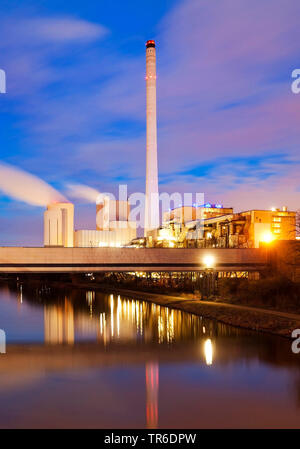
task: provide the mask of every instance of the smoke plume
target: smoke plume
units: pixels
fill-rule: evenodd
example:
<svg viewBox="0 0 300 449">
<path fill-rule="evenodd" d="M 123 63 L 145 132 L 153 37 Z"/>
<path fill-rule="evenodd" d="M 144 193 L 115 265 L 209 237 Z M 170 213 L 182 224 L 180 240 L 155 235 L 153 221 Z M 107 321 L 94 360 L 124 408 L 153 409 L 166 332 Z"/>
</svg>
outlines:
<svg viewBox="0 0 300 449">
<path fill-rule="evenodd" d="M 10 197 L 35 206 L 46 206 L 53 202 L 67 202 L 66 198 L 59 192 L 42 180 L 35 176 L 11 165 L 0 163 L 0 190 Z"/>
<path fill-rule="evenodd" d="M 87 202 L 96 204 L 98 198 L 101 194 L 98 190 L 88 186 L 81 184 L 68 184 L 67 187 L 67 195 L 71 197 L 85 200 Z"/>
</svg>

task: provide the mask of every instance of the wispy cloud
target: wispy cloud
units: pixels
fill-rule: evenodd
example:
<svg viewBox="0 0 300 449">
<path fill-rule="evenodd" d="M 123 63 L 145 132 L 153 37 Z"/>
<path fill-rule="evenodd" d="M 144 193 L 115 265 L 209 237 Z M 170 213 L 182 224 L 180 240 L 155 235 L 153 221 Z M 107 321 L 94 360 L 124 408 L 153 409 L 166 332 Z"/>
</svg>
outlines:
<svg viewBox="0 0 300 449">
<path fill-rule="evenodd" d="M 40 41 L 49 42 L 55 42 L 64 43 L 82 41 L 92 41 L 104 37 L 108 31 L 104 26 L 73 18 L 67 17 L 47 18 L 37 18 L 21 20 L 18 24 L 19 32 L 23 33 L 28 38 L 36 39 L 37 37 Z"/>
</svg>

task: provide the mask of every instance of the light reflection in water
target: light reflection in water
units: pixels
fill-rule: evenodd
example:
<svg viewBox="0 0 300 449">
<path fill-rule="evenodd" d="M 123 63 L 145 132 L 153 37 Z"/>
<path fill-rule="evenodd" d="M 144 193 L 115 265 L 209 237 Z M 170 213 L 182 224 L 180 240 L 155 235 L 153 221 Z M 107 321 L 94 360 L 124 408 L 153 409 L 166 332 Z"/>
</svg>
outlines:
<svg viewBox="0 0 300 449">
<path fill-rule="evenodd" d="M 147 428 L 151 428 L 155 429 L 158 425 L 158 410 L 159 376 L 159 367 L 158 363 L 147 363 L 146 366 L 146 416 Z"/>
<path fill-rule="evenodd" d="M 95 292 L 87 291 L 86 296 L 88 311 L 77 310 L 66 296 L 63 304 L 45 305 L 44 312 L 45 344 L 73 344 L 76 335 L 91 337 L 95 336 L 95 340 L 104 344 L 122 339 L 122 341 L 131 341 L 142 337 L 146 341 L 155 341 L 160 344 L 171 344 L 176 341 L 185 338 L 202 339 L 205 335 L 206 331 L 201 318 L 176 310 L 170 309 L 151 303 L 123 298 L 119 295 L 110 294 L 104 312 L 96 313 L 97 305 Z M 157 362 L 147 362 L 145 368 L 146 396 L 146 422 L 148 428 L 158 428 L 159 365 Z M 213 348 L 211 339 L 207 338 L 204 343 L 204 353 L 206 364 L 211 366 L 213 359 Z"/>
<path fill-rule="evenodd" d="M 45 303 L 44 308 L 45 343 L 58 344 L 63 343 L 72 344 L 77 340 L 95 341 L 106 344 L 110 342 L 132 342 L 136 341 L 155 342 L 161 344 L 169 344 L 186 339 L 201 339 L 211 337 L 211 332 L 203 326 L 201 318 L 181 311 L 167 308 L 149 302 L 123 298 L 119 295 L 112 294 L 107 297 L 101 296 L 99 302 L 94 291 L 86 291 L 87 310 L 67 297 L 63 301 L 55 305 Z M 212 351 L 211 340 L 206 340 L 205 347 L 206 360 L 209 360 L 209 355 Z"/>
<path fill-rule="evenodd" d="M 110 295 L 110 306 L 111 322 L 111 336 L 113 339 L 114 333 L 114 299 L 113 295 Z"/>
<path fill-rule="evenodd" d="M 93 291 L 87 291 L 86 294 L 86 300 L 89 306 L 90 315 L 92 318 L 93 314 L 93 303 L 95 299 L 95 292 Z"/>
<path fill-rule="evenodd" d="M 206 364 L 208 365 L 212 365 L 213 361 L 213 348 L 211 339 L 207 339 L 204 344 L 204 349 Z"/>
<path fill-rule="evenodd" d="M 13 336 L 16 347 L 10 357 L 1 359 L 0 370 L 1 378 L 0 393 L 1 403 L 7 403 L 13 410 L 13 402 L 16 397 L 15 411 L 19 410 L 21 396 L 25 410 L 31 407 L 31 395 L 18 393 L 27 390 L 27 384 L 23 385 L 24 379 L 39 379 L 30 386 L 37 396 L 43 398 L 44 407 L 32 408 L 31 421 L 20 421 L 21 426 L 32 425 L 43 418 L 42 424 L 69 426 L 70 421 L 64 421 L 65 415 L 72 416 L 74 427 L 99 426 L 99 402 L 95 396 L 97 390 L 100 398 L 106 397 L 107 390 L 116 393 L 112 401 L 103 401 L 103 416 L 107 425 L 123 425 L 130 428 L 136 424 L 150 428 L 165 427 L 171 424 L 175 426 L 211 426 L 221 422 L 230 428 L 236 425 L 247 427 L 249 420 L 249 405 L 256 411 L 252 416 L 252 423 L 258 426 L 299 426 L 300 408 L 300 385 L 299 356 L 294 356 L 290 350 L 290 342 L 282 339 L 241 330 L 221 323 L 150 303 L 116 295 L 105 295 L 96 291 L 68 290 L 42 294 L 25 288 L 14 296 L 8 288 L 2 290 L 0 305 L 0 321 L 5 319 L 8 327 L 8 335 Z M 49 412 L 53 401 L 53 381 L 57 372 L 61 381 L 57 386 L 57 403 L 64 405 L 58 408 L 54 418 Z M 21 343 L 35 343 L 25 355 Z M 4 411 L 0 416 L 2 425 L 9 423 Z M 81 404 L 84 393 L 88 396 L 83 413 Z M 11 397 L 2 376 L 8 378 Z M 91 342 L 96 344 L 76 345 L 81 341 Z M 60 409 L 69 411 L 59 415 Z M 76 414 L 76 403 L 81 406 Z M 54 349 L 50 345 L 63 345 Z M 106 413 L 108 405 L 112 408 Z M 46 345 L 41 347 L 44 340 Z"/>
<path fill-rule="evenodd" d="M 21 304 L 23 304 L 23 288 L 22 284 L 21 284 L 18 291 L 17 296 L 18 302 Z"/>
<path fill-rule="evenodd" d="M 45 343 L 50 344 L 63 344 L 61 343 L 73 344 L 74 342 L 75 331 L 74 330 L 74 311 L 72 303 L 65 297 L 64 305 L 48 305 L 44 307 L 44 323 Z"/>
</svg>

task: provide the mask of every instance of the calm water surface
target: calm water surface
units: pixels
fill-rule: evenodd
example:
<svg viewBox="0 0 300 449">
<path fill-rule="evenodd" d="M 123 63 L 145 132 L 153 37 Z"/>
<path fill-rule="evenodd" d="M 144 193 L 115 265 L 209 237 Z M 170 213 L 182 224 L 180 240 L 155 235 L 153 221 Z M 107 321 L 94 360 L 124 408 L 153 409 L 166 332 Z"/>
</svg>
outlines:
<svg viewBox="0 0 300 449">
<path fill-rule="evenodd" d="M 73 290 L 40 291 L 23 286 L 11 286 L 1 285 L 0 290 L 0 328 L 5 330 L 7 338 L 7 353 L 0 355 L 0 428 L 60 427 L 101 428 L 145 428 L 286 427 L 300 427 L 300 357 L 291 353 L 290 342 L 285 339 L 244 331 L 190 314 L 122 296 L 105 294 L 93 291 Z"/>
</svg>

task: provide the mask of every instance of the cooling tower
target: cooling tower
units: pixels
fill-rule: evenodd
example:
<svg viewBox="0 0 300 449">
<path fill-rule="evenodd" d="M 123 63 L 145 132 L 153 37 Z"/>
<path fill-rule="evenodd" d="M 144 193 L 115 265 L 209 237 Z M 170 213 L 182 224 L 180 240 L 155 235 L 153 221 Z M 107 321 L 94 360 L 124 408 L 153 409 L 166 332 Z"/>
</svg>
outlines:
<svg viewBox="0 0 300 449">
<path fill-rule="evenodd" d="M 74 247 L 74 205 L 71 203 L 53 203 L 48 205 L 47 209 L 44 214 L 44 246 L 53 246 Z"/>
</svg>

